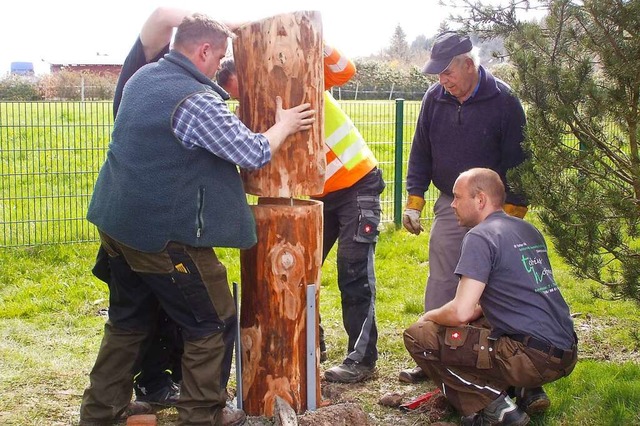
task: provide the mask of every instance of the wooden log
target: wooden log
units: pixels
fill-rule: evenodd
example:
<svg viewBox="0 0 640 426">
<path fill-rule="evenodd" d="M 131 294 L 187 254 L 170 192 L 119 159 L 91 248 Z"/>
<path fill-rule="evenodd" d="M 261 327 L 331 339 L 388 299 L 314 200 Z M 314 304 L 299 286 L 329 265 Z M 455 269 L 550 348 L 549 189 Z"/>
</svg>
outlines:
<svg viewBox="0 0 640 426">
<path fill-rule="evenodd" d="M 275 198 L 260 198 L 257 206 L 252 206 L 257 225 L 258 243 L 253 248 L 241 251 L 241 301 L 240 324 L 242 359 L 243 408 L 248 415 L 260 415 L 273 416 L 273 409 L 276 396 L 283 398 L 298 414 L 307 410 L 306 323 L 306 289 L 309 284 L 316 284 L 315 300 L 316 392 L 316 406 L 320 403 L 318 319 L 319 315 L 318 307 L 320 274 L 322 259 L 322 203 L 314 200 L 306 200 Z"/>
<path fill-rule="evenodd" d="M 321 15 L 317 11 L 299 11 L 275 16 L 240 27 L 236 31 L 237 36 L 233 43 L 234 56 L 239 84 L 239 118 L 254 132 L 264 132 L 275 123 L 275 97 L 282 96 L 284 108 L 289 108 L 308 101 L 316 112 L 316 121 L 311 130 L 300 132 L 288 138 L 269 164 L 256 171 L 241 170 L 246 192 L 253 194 L 271 197 L 290 197 L 319 194 L 323 191 L 326 163 L 324 150 L 323 101 L 324 81 Z"/>
</svg>

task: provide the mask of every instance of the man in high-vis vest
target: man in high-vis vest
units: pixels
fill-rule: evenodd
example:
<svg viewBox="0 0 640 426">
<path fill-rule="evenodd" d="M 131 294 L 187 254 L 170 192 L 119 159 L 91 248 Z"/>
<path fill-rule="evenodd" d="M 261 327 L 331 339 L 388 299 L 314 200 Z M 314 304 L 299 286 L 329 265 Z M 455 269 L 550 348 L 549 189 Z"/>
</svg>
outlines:
<svg viewBox="0 0 640 426">
<path fill-rule="evenodd" d="M 375 317 L 375 285 L 374 256 L 381 214 L 380 195 L 385 186 L 381 171 L 377 167 L 377 161 L 356 127 L 329 92 L 325 90 L 325 144 L 327 165 L 323 193 L 312 197 L 323 202 L 324 225 L 323 238 L 323 262 L 337 241 L 337 260 L 338 284 L 341 294 L 343 322 L 348 336 L 347 356 L 341 364 L 325 371 L 325 379 L 332 382 L 355 383 L 368 379 L 373 375 L 378 356 L 377 347 L 378 334 Z M 336 50 L 325 44 L 324 51 L 324 67 L 325 89 L 344 84 L 352 78 L 356 71 L 355 64 Z M 234 98 L 239 98 L 234 62 L 230 60 L 223 63 L 217 75 L 217 82 Z M 327 359 L 323 331 L 321 327 L 321 360 Z"/>
</svg>

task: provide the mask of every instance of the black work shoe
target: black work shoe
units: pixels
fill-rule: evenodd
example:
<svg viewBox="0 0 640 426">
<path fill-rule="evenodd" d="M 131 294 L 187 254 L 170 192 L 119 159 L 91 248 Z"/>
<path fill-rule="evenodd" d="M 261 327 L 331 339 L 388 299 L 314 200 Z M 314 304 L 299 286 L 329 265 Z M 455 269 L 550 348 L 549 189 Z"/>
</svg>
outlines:
<svg viewBox="0 0 640 426">
<path fill-rule="evenodd" d="M 551 402 L 547 395 L 542 387 L 537 387 L 533 388 L 515 388 L 515 393 L 517 405 L 529 415 L 545 412 L 550 406 Z"/>
<path fill-rule="evenodd" d="M 398 377 L 399 381 L 405 383 L 413 384 L 425 381 L 429 378 L 421 367 L 417 366 L 413 368 L 401 370 Z"/>
<path fill-rule="evenodd" d="M 483 425 L 523 426 L 527 425 L 530 420 L 528 415 L 521 409 L 515 403 L 506 393 L 502 393 L 498 398 L 482 410 L 482 417 Z"/>
<path fill-rule="evenodd" d="M 244 411 L 235 407 L 233 403 L 228 400 L 226 404 L 222 411 L 222 426 L 236 426 L 244 424 L 246 420 L 246 415 Z"/>
<path fill-rule="evenodd" d="M 483 421 L 482 417 L 480 413 L 473 413 L 473 414 L 466 416 L 462 416 L 461 418 L 460 425 L 463 426 L 483 426 Z"/>
<path fill-rule="evenodd" d="M 375 371 L 375 366 L 369 366 L 354 362 L 349 364 L 344 363 L 329 369 L 324 373 L 325 379 L 330 382 L 347 383 L 357 383 L 369 379 Z"/>
<path fill-rule="evenodd" d="M 165 407 L 174 406 L 177 404 L 180 397 L 180 385 L 172 381 L 169 385 L 161 388 L 154 392 L 148 392 L 147 389 L 136 384 L 135 386 L 136 394 L 136 401 L 145 402 L 151 404 Z"/>
</svg>

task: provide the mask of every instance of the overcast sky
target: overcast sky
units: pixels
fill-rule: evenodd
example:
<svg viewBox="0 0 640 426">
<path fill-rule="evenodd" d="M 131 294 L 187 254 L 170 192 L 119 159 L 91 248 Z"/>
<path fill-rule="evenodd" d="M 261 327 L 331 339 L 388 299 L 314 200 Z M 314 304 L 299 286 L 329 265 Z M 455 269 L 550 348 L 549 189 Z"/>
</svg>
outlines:
<svg viewBox="0 0 640 426">
<path fill-rule="evenodd" d="M 41 70 L 50 62 L 83 61 L 99 53 L 109 55 L 117 61 L 123 61 L 147 16 L 158 6 L 169 6 L 185 8 L 208 14 L 212 17 L 231 21 L 258 20 L 281 13 L 302 10 L 316 10 L 321 12 L 325 39 L 338 47 L 346 54 L 352 57 L 365 56 L 376 53 L 388 45 L 396 26 L 400 23 L 407 36 L 407 41 L 412 42 L 420 33 L 430 37 L 435 34 L 441 21 L 447 18 L 449 12 L 437 5 L 437 0 L 408 1 L 332 0 L 228 0 L 205 1 L 201 0 L 169 0 L 162 2 L 151 0 L 108 0 L 104 1 L 52 0 L 5 0 L 0 6 L 0 35 L 4 45 L 0 49 L 0 76 L 9 71 L 10 61 L 31 61 Z"/>
</svg>

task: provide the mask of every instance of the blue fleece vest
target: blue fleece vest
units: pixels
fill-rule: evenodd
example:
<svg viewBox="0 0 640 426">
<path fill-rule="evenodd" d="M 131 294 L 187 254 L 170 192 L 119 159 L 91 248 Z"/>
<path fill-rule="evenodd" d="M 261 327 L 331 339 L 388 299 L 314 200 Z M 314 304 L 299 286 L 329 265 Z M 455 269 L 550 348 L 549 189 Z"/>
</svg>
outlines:
<svg viewBox="0 0 640 426">
<path fill-rule="evenodd" d="M 209 91 L 226 98 L 226 92 L 199 71 L 186 57 L 172 50 L 160 61 L 143 66 L 127 83 L 115 122 L 106 161 L 100 171 L 88 210 L 87 219 L 113 238 L 135 249 L 146 252 L 160 252 L 170 240 L 196 247 L 225 247 L 248 248 L 256 243 L 255 221 L 248 205 L 240 176 L 236 165 L 220 158 L 201 148 L 187 149 L 175 136 L 172 130 L 172 118 L 176 109 L 184 99 L 197 92 Z"/>
</svg>

